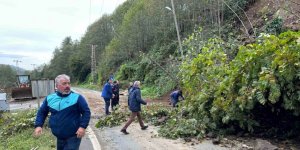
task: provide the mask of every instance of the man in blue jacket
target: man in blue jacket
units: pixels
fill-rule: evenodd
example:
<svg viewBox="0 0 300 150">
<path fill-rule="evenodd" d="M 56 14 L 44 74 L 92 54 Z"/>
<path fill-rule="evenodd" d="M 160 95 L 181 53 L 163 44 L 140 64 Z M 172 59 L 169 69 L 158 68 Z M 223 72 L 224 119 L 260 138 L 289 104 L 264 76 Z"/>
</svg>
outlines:
<svg viewBox="0 0 300 150">
<path fill-rule="evenodd" d="M 37 137 L 42 134 L 42 127 L 47 116 L 50 111 L 51 113 L 49 123 L 52 132 L 57 138 L 57 150 L 78 150 L 80 145 L 81 139 L 85 134 L 85 130 L 89 124 L 91 113 L 88 105 L 84 97 L 78 94 L 71 91 L 70 81 L 70 77 L 64 74 L 59 75 L 55 78 L 55 82 L 57 90 L 55 93 L 51 94 L 46 97 L 37 114 L 35 125 L 35 129 L 34 133 Z"/>
<path fill-rule="evenodd" d="M 140 126 L 142 130 L 145 130 L 149 127 L 143 123 L 140 111 L 141 111 L 141 104 L 146 105 L 147 105 L 147 102 L 142 99 L 141 96 L 140 85 L 140 81 L 135 81 L 133 85 L 133 87 L 129 94 L 129 108 L 131 111 L 132 112 L 130 117 L 126 124 L 124 126 L 121 130 L 121 132 L 125 134 L 130 134 L 127 131 L 128 126 L 134 121 L 136 116 L 137 116 Z"/>
<path fill-rule="evenodd" d="M 171 103 L 173 107 L 177 107 L 178 105 L 177 104 L 179 101 L 179 97 L 183 98 L 181 99 L 184 100 L 184 98 L 182 94 L 182 90 L 177 90 L 173 91 L 170 95 L 171 101 Z"/>
<path fill-rule="evenodd" d="M 104 98 L 105 104 L 105 111 L 106 115 L 109 115 L 110 114 L 109 110 L 111 97 L 112 98 L 113 96 L 112 87 L 111 83 L 112 85 L 112 79 L 108 79 L 106 83 L 103 87 L 101 96 Z"/>
</svg>

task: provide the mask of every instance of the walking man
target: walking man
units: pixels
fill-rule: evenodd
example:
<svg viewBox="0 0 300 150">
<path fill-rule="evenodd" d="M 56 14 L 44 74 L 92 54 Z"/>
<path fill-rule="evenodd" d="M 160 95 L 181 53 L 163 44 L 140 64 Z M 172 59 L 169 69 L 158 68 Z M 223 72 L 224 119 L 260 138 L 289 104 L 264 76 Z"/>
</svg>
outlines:
<svg viewBox="0 0 300 150">
<path fill-rule="evenodd" d="M 81 142 L 81 138 L 85 135 L 85 130 L 89 124 L 91 113 L 88 105 L 84 97 L 78 94 L 71 91 L 70 77 L 64 74 L 59 75 L 55 78 L 55 82 L 57 90 L 56 92 L 47 96 L 44 101 L 37 113 L 35 124 L 35 128 L 34 135 L 38 136 L 42 134 L 42 129 L 44 122 L 47 117 L 49 112 L 51 113 L 49 123 L 52 132 L 57 138 L 57 150 L 78 150 Z"/>
<path fill-rule="evenodd" d="M 140 81 L 135 81 L 133 85 L 132 91 L 130 92 L 129 99 L 129 107 L 132 113 L 129 119 L 125 125 L 121 130 L 121 132 L 125 134 L 129 134 L 126 130 L 130 124 L 134 121 L 136 116 L 137 116 L 141 129 L 144 130 L 148 128 L 148 126 L 143 124 L 142 118 L 140 113 L 141 109 L 141 104 L 146 105 L 147 103 L 141 97 L 140 85 Z"/>
</svg>

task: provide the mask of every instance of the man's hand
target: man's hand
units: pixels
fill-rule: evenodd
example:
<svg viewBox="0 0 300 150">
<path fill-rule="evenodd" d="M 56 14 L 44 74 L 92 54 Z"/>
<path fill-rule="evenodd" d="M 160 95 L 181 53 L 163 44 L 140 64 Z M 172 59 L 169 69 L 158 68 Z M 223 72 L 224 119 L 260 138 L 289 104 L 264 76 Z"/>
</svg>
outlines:
<svg viewBox="0 0 300 150">
<path fill-rule="evenodd" d="M 40 136 L 42 133 L 42 129 L 43 131 L 42 127 L 36 127 L 34 133 L 35 136 Z"/>
<path fill-rule="evenodd" d="M 85 129 L 81 127 L 79 127 L 76 133 L 77 134 L 77 138 L 82 138 L 85 134 Z"/>
<path fill-rule="evenodd" d="M 147 99 L 145 100 L 146 104 L 146 105 L 150 105 L 151 99 Z"/>
</svg>

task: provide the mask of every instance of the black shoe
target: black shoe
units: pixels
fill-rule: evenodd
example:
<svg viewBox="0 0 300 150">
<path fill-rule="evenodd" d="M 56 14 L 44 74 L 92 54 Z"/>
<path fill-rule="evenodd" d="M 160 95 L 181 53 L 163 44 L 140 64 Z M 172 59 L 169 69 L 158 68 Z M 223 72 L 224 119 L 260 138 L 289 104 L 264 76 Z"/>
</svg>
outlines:
<svg viewBox="0 0 300 150">
<path fill-rule="evenodd" d="M 148 125 L 141 127 L 142 130 L 146 130 L 148 127 Z"/>
<path fill-rule="evenodd" d="M 123 129 L 120 131 L 126 135 L 130 133 L 125 130 L 127 129 Z"/>
</svg>

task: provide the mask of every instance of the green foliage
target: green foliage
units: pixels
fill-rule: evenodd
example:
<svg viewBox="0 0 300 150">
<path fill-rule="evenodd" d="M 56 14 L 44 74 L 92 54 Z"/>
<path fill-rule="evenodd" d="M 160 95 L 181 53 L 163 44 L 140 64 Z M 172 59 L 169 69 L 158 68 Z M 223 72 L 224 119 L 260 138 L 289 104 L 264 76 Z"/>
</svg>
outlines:
<svg viewBox="0 0 300 150">
<path fill-rule="evenodd" d="M 157 104 L 149 104 L 145 107 L 142 110 L 142 115 L 145 121 L 157 126 L 158 125 L 166 124 L 165 123 L 165 121 L 160 119 L 166 118 L 164 119 L 168 119 L 172 111 L 172 109 L 166 107 L 159 103 Z"/>
<path fill-rule="evenodd" d="M 296 116 L 300 114 L 299 90 L 298 86 L 300 80 L 299 75 L 300 46 L 299 42 L 300 32 L 287 32 L 281 34 L 277 37 L 273 35 L 268 35 L 262 36 L 256 43 L 245 46 L 241 46 L 237 56 L 230 62 L 224 53 L 223 41 L 215 39 L 209 40 L 201 49 L 201 53 L 190 62 L 183 64 L 180 73 L 184 89 L 189 96 L 185 102 L 184 108 L 190 113 L 191 117 L 204 124 L 205 129 L 209 130 L 226 125 L 233 125 L 238 128 L 244 129 L 253 132 L 259 125 L 264 123 L 264 119 L 257 116 L 255 111 L 257 107 L 264 106 L 271 106 L 266 108 L 272 110 L 271 116 L 264 117 L 275 118 L 281 116 L 283 112 L 290 111 Z"/>
<path fill-rule="evenodd" d="M 14 150 L 19 149 L 32 149 L 36 148 L 44 150 L 55 149 L 55 138 L 51 133 L 51 132 L 47 126 L 48 125 L 45 126 L 43 131 L 44 131 L 42 136 L 38 137 L 34 137 L 33 135 L 36 110 L 28 110 L 24 111 L 20 111 L 9 113 L 5 113 L 1 114 L 0 123 L 0 149 Z"/>
<path fill-rule="evenodd" d="M 203 138 L 204 136 L 205 131 L 205 127 L 202 127 L 203 123 L 202 125 L 198 120 L 191 118 L 192 119 L 182 118 L 171 118 L 173 119 L 169 119 L 167 123 L 161 127 L 161 128 L 159 131 L 160 135 L 173 139 L 180 138 L 188 137 L 192 137 Z"/>
<path fill-rule="evenodd" d="M 42 135 L 38 137 L 34 137 L 33 134 L 33 128 L 31 129 L 27 128 L 29 129 L 23 129 L 20 133 L 9 136 L 5 138 L 1 138 L 0 143 L 0 149 L 3 150 L 22 150 L 24 149 L 29 150 L 33 149 L 46 150 L 56 150 L 56 138 L 54 137 L 49 129 L 50 128 L 44 128 L 43 133 Z"/>
<path fill-rule="evenodd" d="M 177 74 L 178 70 L 177 66 L 180 62 L 176 59 L 179 55 L 177 51 L 177 38 L 175 26 L 171 11 L 163 9 L 171 3 L 167 0 L 155 0 L 151 1 L 139 0 L 130 0 L 125 2 L 117 8 L 113 14 L 109 15 L 104 15 L 88 27 L 87 31 L 80 41 L 72 41 L 71 37 L 66 37 L 62 42 L 61 46 L 55 49 L 50 64 L 44 66 L 39 76 L 46 78 L 53 78 L 57 75 L 63 73 L 70 75 L 74 82 L 86 82 L 91 71 L 91 52 L 91 44 L 97 45 L 96 52 L 97 71 L 99 78 L 98 83 L 105 81 L 109 74 L 118 72 L 120 75 L 120 80 L 141 80 L 151 85 L 157 84 L 164 92 L 172 87 L 165 88 L 162 86 L 164 81 L 171 82 L 176 85 L 179 82 L 163 76 L 171 76 L 160 69 L 160 67 L 147 60 L 147 58 L 141 58 L 141 52 L 145 53 L 147 57 L 151 57 L 156 62 L 164 68 L 166 68 L 170 74 Z M 234 14 L 226 7 L 222 7 L 221 3 L 215 0 L 209 1 L 184 1 L 175 1 L 175 9 L 177 14 L 180 33 L 182 39 L 193 32 L 195 26 L 200 24 L 205 25 L 206 32 L 203 33 L 204 40 L 214 36 L 215 33 L 221 34 L 227 32 L 217 24 L 218 17 L 223 16 L 221 24 L 225 24 L 227 16 L 231 20 L 231 14 Z M 225 1 L 231 5 L 235 11 L 240 11 L 239 7 L 244 8 L 248 2 L 247 0 L 230 0 Z M 215 13 L 218 9 L 220 14 Z"/>
<path fill-rule="evenodd" d="M 18 133 L 22 132 L 22 130 L 30 128 L 34 128 L 34 124 L 36 112 L 35 110 L 31 110 L 29 111 L 21 111 L 14 113 L 9 113 L 3 114 L 3 122 L 0 124 L 1 128 L 0 135 L 4 137 L 10 136 Z"/>
<path fill-rule="evenodd" d="M 134 76 L 135 76 L 136 66 L 133 62 L 129 62 L 129 63 L 122 64 L 119 69 L 117 73 L 116 74 L 116 79 L 121 80 L 133 80 Z"/>
<path fill-rule="evenodd" d="M 283 21 L 282 19 L 277 17 L 278 18 L 273 19 L 271 23 L 270 21 L 269 25 L 268 23 L 266 27 L 266 32 L 272 34 L 280 34 L 282 31 Z"/>
<path fill-rule="evenodd" d="M 153 87 L 143 87 L 141 91 L 143 96 L 144 97 L 151 98 L 151 99 L 159 97 L 161 95 L 158 95 L 159 89 L 157 87 L 151 86 Z"/>
<path fill-rule="evenodd" d="M 102 128 L 106 126 L 111 127 L 117 126 L 124 122 L 128 119 L 129 113 L 130 112 L 124 112 L 124 110 L 120 109 L 118 105 L 115 109 L 115 111 L 113 111 L 110 115 L 101 117 L 96 124 L 95 127 L 100 128 Z"/>
<path fill-rule="evenodd" d="M 0 63 L 0 71 L 1 69 L 0 76 L 0 89 L 4 89 L 13 87 L 15 86 L 16 78 L 16 72 L 8 65 L 1 65 Z"/>
</svg>

